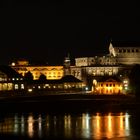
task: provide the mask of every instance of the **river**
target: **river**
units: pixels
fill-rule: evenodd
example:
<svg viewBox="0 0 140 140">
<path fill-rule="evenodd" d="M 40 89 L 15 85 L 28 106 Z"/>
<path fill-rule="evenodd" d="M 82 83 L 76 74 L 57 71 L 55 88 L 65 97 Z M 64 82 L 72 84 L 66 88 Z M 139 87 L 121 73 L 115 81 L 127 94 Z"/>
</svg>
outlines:
<svg viewBox="0 0 140 140">
<path fill-rule="evenodd" d="M 58 113 L 52 112 L 28 112 L 24 113 L 20 112 L 9 113 L 3 112 L 0 113 L 0 135 L 3 139 L 5 135 L 10 137 L 12 136 L 18 139 L 20 138 L 43 139 L 73 139 L 71 140 L 78 139 L 98 139 L 96 140 L 104 139 L 108 139 L 121 140 L 119 139 L 127 140 L 140 139 L 140 124 L 139 126 L 140 118 L 140 113 L 138 112 L 126 111 L 120 112 L 122 111 L 112 112 L 96 112 L 92 111 L 88 112 L 84 111 L 85 112 L 66 112 L 68 113 L 62 112 Z"/>
</svg>

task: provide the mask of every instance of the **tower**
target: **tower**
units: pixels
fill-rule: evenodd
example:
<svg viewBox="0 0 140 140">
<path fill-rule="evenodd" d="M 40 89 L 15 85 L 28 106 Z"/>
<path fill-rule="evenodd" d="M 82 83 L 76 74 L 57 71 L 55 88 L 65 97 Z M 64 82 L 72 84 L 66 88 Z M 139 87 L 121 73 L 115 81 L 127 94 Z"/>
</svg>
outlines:
<svg viewBox="0 0 140 140">
<path fill-rule="evenodd" d="M 66 75 L 70 75 L 71 74 L 70 69 L 70 64 L 71 66 L 70 59 L 70 58 L 69 53 L 67 57 L 65 57 L 64 62 L 64 77 Z"/>
<path fill-rule="evenodd" d="M 116 53 L 112 44 L 112 39 L 109 45 L 109 52 L 111 56 L 115 57 L 116 55 Z"/>
</svg>

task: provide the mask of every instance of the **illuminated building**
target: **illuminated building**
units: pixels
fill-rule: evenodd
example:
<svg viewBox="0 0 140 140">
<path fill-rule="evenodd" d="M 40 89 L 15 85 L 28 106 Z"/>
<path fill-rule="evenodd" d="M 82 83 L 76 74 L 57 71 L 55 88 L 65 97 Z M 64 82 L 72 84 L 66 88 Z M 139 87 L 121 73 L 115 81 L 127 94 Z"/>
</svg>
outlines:
<svg viewBox="0 0 140 140">
<path fill-rule="evenodd" d="M 81 80 L 88 86 L 89 86 L 90 90 L 92 90 L 93 84 L 93 80 L 96 80 L 98 84 L 98 82 L 99 82 L 97 77 L 103 77 L 108 76 L 112 77 L 113 76 L 117 76 L 121 81 L 122 84 L 124 80 L 124 79 L 128 78 L 128 76 L 132 68 L 135 64 L 140 64 L 140 48 L 138 47 L 114 47 L 111 42 L 109 46 L 109 54 L 101 56 L 85 57 L 75 58 L 75 66 L 71 66 L 70 69 L 71 75 L 73 75 L 77 78 Z M 128 88 L 128 84 L 127 87 L 125 85 L 125 90 L 129 89 Z"/>
<path fill-rule="evenodd" d="M 62 77 L 71 75 L 82 81 L 83 81 L 83 85 L 85 85 L 90 91 L 94 91 L 95 89 L 94 80 L 97 83 L 99 90 L 100 88 L 99 92 L 100 94 L 102 90 L 105 93 L 109 92 L 118 93 L 122 93 L 123 88 L 125 89 L 125 93 L 129 88 L 129 84 L 122 85 L 122 90 L 118 85 L 128 78 L 128 76 L 134 64 L 140 64 L 140 48 L 138 47 L 114 47 L 110 42 L 109 49 L 109 53 L 105 55 L 101 56 L 85 57 L 75 58 L 75 65 L 71 66 L 70 59 L 69 55 L 65 57 L 63 66 L 57 66 L 37 65 L 30 65 L 28 61 L 24 60 L 18 61 L 15 63 L 16 62 L 12 62 L 11 67 L 24 77 L 27 72 L 31 72 L 34 80 L 38 80 L 41 74 L 45 75 L 47 80 L 53 80 L 49 83 L 51 84 L 47 87 L 53 87 L 57 89 L 56 87 L 58 86 L 57 80 L 61 80 Z M 105 77 L 107 76 L 111 77 L 107 79 L 109 79 L 113 76 L 117 76 L 120 81 L 121 82 L 117 83 L 119 81 L 109 81 L 112 83 L 108 83 L 109 85 L 115 83 L 115 87 L 107 87 L 112 89 L 110 90 L 103 90 L 104 86 L 102 88 L 101 84 L 106 85 L 106 82 L 110 82 L 108 81 L 98 81 L 99 77 Z M 58 87 L 63 87 L 60 83 Z M 38 86 L 41 88 L 39 84 Z M 68 87 L 67 85 L 64 87 Z"/>
<path fill-rule="evenodd" d="M 39 91 L 60 91 L 58 92 L 63 91 L 61 92 L 70 91 L 68 92 L 73 91 L 82 91 L 83 87 L 82 81 L 78 79 L 71 75 L 65 75 L 67 76 L 63 76 L 61 79 L 55 80 L 45 80 L 47 81 L 34 80 L 28 85 L 27 86 L 28 92 Z"/>
<path fill-rule="evenodd" d="M 63 77 L 64 73 L 63 66 L 54 66 L 38 65 L 30 65 L 28 61 L 24 60 L 19 61 L 21 60 L 18 61 L 15 63 L 16 62 L 12 62 L 11 67 L 15 70 L 20 74 L 22 74 L 22 76 L 26 75 L 24 74 L 30 71 L 32 73 L 34 81 L 35 80 L 39 79 L 39 78 L 41 74 L 45 75 L 48 80 L 61 79 Z"/>
<path fill-rule="evenodd" d="M 4 91 L 17 90 L 23 90 L 24 88 L 24 86 L 23 77 L 10 67 L 8 66 L 0 66 L 0 91 Z"/>
<path fill-rule="evenodd" d="M 108 77 L 103 77 L 101 81 L 98 81 L 96 85 L 94 86 L 93 91 L 94 92 L 96 92 L 100 94 L 119 94 L 123 93 L 123 85 L 121 81 L 121 80 L 116 77 L 110 77 L 112 78 Z"/>
<path fill-rule="evenodd" d="M 114 47 L 114 52 L 115 50 L 117 60 L 119 64 L 128 65 L 140 64 L 140 47 L 122 47 L 124 48 L 120 47 Z"/>
</svg>

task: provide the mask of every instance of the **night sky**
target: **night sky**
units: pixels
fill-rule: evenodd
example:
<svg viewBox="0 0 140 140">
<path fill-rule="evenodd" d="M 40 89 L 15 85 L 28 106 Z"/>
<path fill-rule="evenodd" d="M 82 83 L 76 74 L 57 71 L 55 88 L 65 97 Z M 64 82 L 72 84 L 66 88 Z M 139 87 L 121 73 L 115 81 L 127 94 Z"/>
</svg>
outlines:
<svg viewBox="0 0 140 140">
<path fill-rule="evenodd" d="M 0 64 L 7 64 L 12 61 L 18 59 L 27 59 L 31 62 L 42 62 L 47 63 L 50 65 L 62 65 L 64 57 L 69 53 L 73 63 L 74 57 L 89 56 L 95 56 L 93 55 L 108 53 L 108 46 L 111 38 L 114 44 L 118 45 L 122 45 L 140 46 L 140 11 L 139 4 L 132 1 L 131 3 L 125 1 L 124 3 L 115 1 L 112 0 L 112 4 L 106 1 L 101 0 L 89 2 L 85 0 L 81 1 L 81 0 L 74 1 L 70 0 L 50 0 L 46 1 L 26 0 L 3 0 L 1 7 L 1 17 L 0 15 L 1 28 L 0 35 L 1 33 L 0 44 Z"/>
</svg>

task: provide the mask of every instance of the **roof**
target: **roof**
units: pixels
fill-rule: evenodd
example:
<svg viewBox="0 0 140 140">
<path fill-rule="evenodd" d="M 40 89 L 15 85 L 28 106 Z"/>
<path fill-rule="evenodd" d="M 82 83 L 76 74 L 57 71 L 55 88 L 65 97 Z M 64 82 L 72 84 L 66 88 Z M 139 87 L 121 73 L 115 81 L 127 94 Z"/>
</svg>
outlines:
<svg viewBox="0 0 140 140">
<path fill-rule="evenodd" d="M 121 80 L 116 76 L 105 76 L 98 78 L 98 82 L 121 82 Z"/>
<path fill-rule="evenodd" d="M 22 76 L 9 66 L 4 65 L 0 65 L 0 71 L 7 75 L 9 78 L 21 78 Z"/>
<path fill-rule="evenodd" d="M 71 75 L 65 75 L 67 76 L 63 76 L 60 80 L 60 81 L 65 82 L 82 82 L 82 81 Z"/>
<path fill-rule="evenodd" d="M 34 80 L 30 81 L 30 84 L 60 84 L 72 82 L 70 83 L 74 82 L 75 83 L 83 82 L 82 81 L 78 79 L 71 75 L 67 75 L 61 78 L 62 79 L 54 80 L 46 80 L 48 79 L 41 81 L 43 80 Z"/>
</svg>

